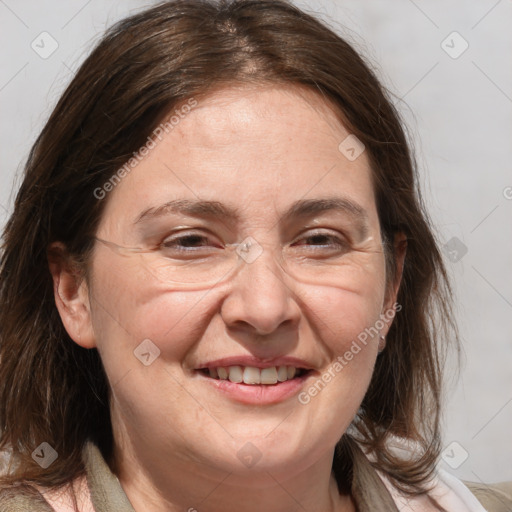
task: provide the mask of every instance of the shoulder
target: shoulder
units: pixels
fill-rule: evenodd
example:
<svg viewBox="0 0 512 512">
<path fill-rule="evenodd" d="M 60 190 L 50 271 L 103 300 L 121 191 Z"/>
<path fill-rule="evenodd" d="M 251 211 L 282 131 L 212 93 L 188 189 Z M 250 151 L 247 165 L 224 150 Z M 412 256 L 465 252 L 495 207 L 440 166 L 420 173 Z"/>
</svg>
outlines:
<svg viewBox="0 0 512 512">
<path fill-rule="evenodd" d="M 429 491 L 412 498 L 403 494 L 394 486 L 386 473 L 376 468 L 377 473 L 387 488 L 399 510 L 407 510 L 413 512 L 427 512 L 440 510 L 434 505 L 433 500 L 447 511 L 468 512 L 512 512 L 512 482 L 505 482 L 489 484 L 466 481 L 462 481 L 442 468 L 437 464 L 434 474 L 426 484 Z M 398 440 L 393 447 L 407 452 L 411 448 L 402 440 Z M 372 453 L 365 453 L 367 458 L 374 462 L 375 458 Z"/>
<path fill-rule="evenodd" d="M 0 512 L 74 512 L 78 510 L 82 512 L 94 512 L 88 487 L 86 477 L 82 476 L 72 481 L 70 486 L 66 486 L 66 488 L 46 488 L 38 486 L 24 485 L 19 485 L 8 488 L 0 488 Z"/>
<path fill-rule="evenodd" d="M 29 485 L 18 485 L 16 486 L 0 488 L 0 512 L 55 512 L 42 495 L 37 489 Z"/>
<path fill-rule="evenodd" d="M 435 477 L 430 481 L 429 492 L 412 498 L 404 495 L 397 490 L 383 472 L 378 471 L 379 475 L 388 489 L 399 510 L 408 510 L 416 512 L 429 512 L 439 510 L 430 499 L 433 498 L 444 510 L 464 512 L 512 512 L 512 482 L 505 482 L 497 484 L 486 484 L 462 481 L 441 468 L 437 468 Z"/>
<path fill-rule="evenodd" d="M 484 507 L 487 512 L 508 512 L 512 511 L 512 482 L 505 482 L 490 484 L 478 483 L 474 482 L 464 481 L 464 484 L 473 494 Z"/>
<path fill-rule="evenodd" d="M 81 512 L 94 512 L 94 508 L 91 501 L 91 497 L 86 476 L 82 475 L 71 482 L 65 489 L 47 488 L 38 487 L 39 492 L 51 506 L 51 510 L 57 512 L 74 512 L 77 510 Z"/>
<path fill-rule="evenodd" d="M 85 470 L 84 473 L 63 485 L 53 487 L 37 485 L 28 481 L 21 481 L 11 485 L 0 485 L 0 512 L 95 512 L 92 502 Z M 0 467 L 0 475 L 5 473 L 5 467 Z M 84 453 L 90 442 L 84 444 Z"/>
</svg>

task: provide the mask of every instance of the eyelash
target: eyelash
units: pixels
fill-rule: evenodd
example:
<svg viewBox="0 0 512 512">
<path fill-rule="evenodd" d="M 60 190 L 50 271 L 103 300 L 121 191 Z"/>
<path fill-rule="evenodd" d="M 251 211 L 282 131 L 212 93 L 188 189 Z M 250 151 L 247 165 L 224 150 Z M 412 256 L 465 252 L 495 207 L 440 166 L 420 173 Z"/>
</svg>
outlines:
<svg viewBox="0 0 512 512">
<path fill-rule="evenodd" d="M 164 240 L 160 245 L 160 249 L 167 249 L 174 248 L 180 252 L 192 252 L 201 248 L 203 246 L 186 248 L 182 246 L 174 245 L 170 245 L 192 239 L 203 241 L 208 240 L 208 236 L 203 235 L 199 233 L 187 233 L 187 234 L 174 237 L 175 238 Z M 341 239 L 334 235 L 322 232 L 314 232 L 298 240 L 308 240 L 319 237 L 333 241 L 335 242 L 329 245 L 339 248 L 347 248 L 349 244 L 346 240 Z M 325 243 L 320 245 L 312 245 L 315 247 L 324 247 Z"/>
</svg>

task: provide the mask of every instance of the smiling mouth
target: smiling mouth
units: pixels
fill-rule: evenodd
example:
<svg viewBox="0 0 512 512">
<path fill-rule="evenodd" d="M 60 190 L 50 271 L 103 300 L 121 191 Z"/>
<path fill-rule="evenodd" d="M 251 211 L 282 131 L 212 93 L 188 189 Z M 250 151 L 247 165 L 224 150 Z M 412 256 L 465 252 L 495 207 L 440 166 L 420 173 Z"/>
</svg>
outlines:
<svg viewBox="0 0 512 512">
<path fill-rule="evenodd" d="M 243 384 L 251 386 L 260 385 L 269 385 L 267 386 L 277 385 L 284 382 L 300 378 L 310 373 L 310 370 L 288 366 L 283 366 L 263 368 L 259 368 L 247 366 L 231 366 L 227 367 L 203 368 L 197 370 L 204 375 L 216 380 L 224 380 L 239 384 Z"/>
</svg>

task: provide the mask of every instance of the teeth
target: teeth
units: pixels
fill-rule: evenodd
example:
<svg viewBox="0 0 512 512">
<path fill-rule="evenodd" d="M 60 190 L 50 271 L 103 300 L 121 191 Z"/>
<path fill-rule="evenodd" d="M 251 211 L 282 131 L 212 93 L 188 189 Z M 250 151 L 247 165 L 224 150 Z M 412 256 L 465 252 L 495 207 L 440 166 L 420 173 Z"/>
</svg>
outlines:
<svg viewBox="0 0 512 512">
<path fill-rule="evenodd" d="M 261 370 L 260 375 L 261 373 L 261 384 L 276 384 L 278 380 L 278 375 L 277 371 L 275 367 L 270 367 L 272 368 L 266 368 Z"/>
<path fill-rule="evenodd" d="M 232 366 L 228 368 L 229 372 L 229 380 L 232 382 L 237 383 L 241 383 L 243 380 L 243 371 L 242 367 L 238 366 Z"/>
<path fill-rule="evenodd" d="M 287 380 L 287 367 L 285 366 L 280 366 L 278 369 L 277 373 L 277 377 L 279 382 L 283 382 Z"/>
<path fill-rule="evenodd" d="M 234 383 L 242 383 L 250 385 L 259 385 L 257 384 L 271 385 L 286 381 L 294 378 L 299 371 L 293 366 L 286 366 L 272 367 L 261 369 L 254 367 L 231 366 L 229 367 L 208 368 L 208 372 L 210 377 L 221 380 L 229 380 Z"/>
<path fill-rule="evenodd" d="M 258 368 L 250 367 L 245 367 L 243 374 L 243 380 L 245 384 L 260 384 L 261 382 L 261 376 L 260 371 Z"/>
</svg>

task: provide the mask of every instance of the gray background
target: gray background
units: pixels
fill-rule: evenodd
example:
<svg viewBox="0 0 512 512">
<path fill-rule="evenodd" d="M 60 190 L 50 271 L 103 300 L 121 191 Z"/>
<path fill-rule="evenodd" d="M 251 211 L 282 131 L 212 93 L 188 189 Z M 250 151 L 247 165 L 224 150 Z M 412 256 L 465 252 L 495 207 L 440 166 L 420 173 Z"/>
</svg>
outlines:
<svg viewBox="0 0 512 512">
<path fill-rule="evenodd" d="M 445 258 L 457 291 L 457 314 L 464 346 L 464 365 L 458 380 L 452 362 L 449 366 L 443 440 L 446 450 L 440 466 L 460 478 L 476 481 L 512 480 L 512 273 L 510 269 L 512 258 L 512 186 L 511 159 L 512 115 L 512 0 L 453 1 L 297 0 L 296 4 L 324 18 L 363 53 L 392 92 L 413 136 L 426 200 L 443 244 L 451 240 L 458 251 Z M 0 227 L 5 223 L 28 151 L 63 90 L 90 49 L 106 27 L 118 19 L 151 3 L 138 0 L 51 0 L 0 0 L 1 44 L 0 90 L 1 118 Z M 30 45 L 39 45 L 39 53 L 51 49 L 51 40 L 39 34 L 47 31 L 59 46 L 48 58 L 42 58 Z"/>
</svg>

